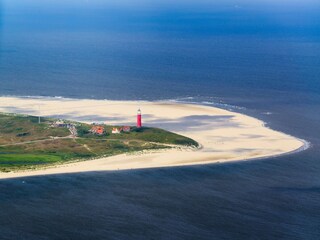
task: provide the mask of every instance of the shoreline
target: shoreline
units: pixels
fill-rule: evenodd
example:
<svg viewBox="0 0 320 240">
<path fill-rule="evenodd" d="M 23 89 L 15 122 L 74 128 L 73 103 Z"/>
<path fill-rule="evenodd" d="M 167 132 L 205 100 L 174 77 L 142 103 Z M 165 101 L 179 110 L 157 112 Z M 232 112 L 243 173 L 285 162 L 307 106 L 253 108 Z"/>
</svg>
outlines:
<svg viewBox="0 0 320 240">
<path fill-rule="evenodd" d="M 138 105 L 142 107 L 144 122 L 149 126 L 162 128 L 191 138 L 198 142 L 202 147 L 192 152 L 172 149 L 162 152 L 122 154 L 105 158 L 72 162 L 42 169 L 4 173 L 0 172 L 0 179 L 14 178 L 41 175 L 82 172 L 97 171 L 110 171 L 152 168 L 185 166 L 237 162 L 241 161 L 258 160 L 296 153 L 308 149 L 311 144 L 306 141 L 281 132 L 272 130 L 261 120 L 236 112 L 230 111 L 220 108 L 191 103 L 175 103 L 167 101 L 115 101 L 105 100 L 52 98 L 0 97 L 0 111 L 7 112 L 11 109 L 13 113 L 21 113 L 45 116 L 60 116 L 67 119 L 88 122 L 98 120 L 109 123 L 130 123 L 134 122 L 133 116 Z M 42 111 L 36 110 L 40 104 Z"/>
</svg>

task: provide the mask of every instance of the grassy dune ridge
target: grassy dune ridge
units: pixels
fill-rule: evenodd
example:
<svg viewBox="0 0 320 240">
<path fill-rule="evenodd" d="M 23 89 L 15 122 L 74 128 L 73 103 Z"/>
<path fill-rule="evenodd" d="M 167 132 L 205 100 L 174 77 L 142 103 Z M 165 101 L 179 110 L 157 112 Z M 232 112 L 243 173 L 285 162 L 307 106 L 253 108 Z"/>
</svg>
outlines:
<svg viewBox="0 0 320 240">
<path fill-rule="evenodd" d="M 198 143 L 191 139 L 171 132 L 156 128 L 137 128 L 133 127 L 130 133 L 110 134 L 113 126 L 104 125 L 107 133 L 101 136 L 95 135 L 89 132 L 91 125 L 72 121 L 65 121 L 76 126 L 78 133 L 77 137 L 72 136 L 67 127 L 54 127 L 50 126 L 57 120 L 50 118 L 42 118 L 40 125 L 38 122 L 38 117 L 25 115 L 11 114 L 0 113 L 0 171 L 7 171 L 36 168 L 40 166 L 46 166 L 51 164 L 64 163 L 75 160 L 82 160 L 100 157 L 145 150 L 171 148 L 171 145 L 192 146 L 198 146 Z"/>
</svg>

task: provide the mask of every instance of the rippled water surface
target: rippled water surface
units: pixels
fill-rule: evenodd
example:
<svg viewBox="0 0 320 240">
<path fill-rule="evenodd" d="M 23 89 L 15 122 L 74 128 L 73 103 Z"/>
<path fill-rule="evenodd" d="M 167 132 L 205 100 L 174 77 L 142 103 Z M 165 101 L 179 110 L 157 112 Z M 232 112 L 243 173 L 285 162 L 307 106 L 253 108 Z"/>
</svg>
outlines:
<svg viewBox="0 0 320 240">
<path fill-rule="evenodd" d="M 320 166 L 319 138 L 320 128 L 320 49 L 319 2 L 310 0 L 302 2 L 295 1 L 261 1 L 257 3 L 249 1 L 177 1 L 173 2 L 159 1 L 139 1 L 134 3 L 127 1 L 75 1 L 5 0 L 0 3 L 0 95 L 111 99 L 133 99 L 156 100 L 163 99 L 212 105 L 246 113 L 264 120 L 269 126 L 309 141 L 312 147 L 306 151 L 276 158 L 221 165 L 217 164 L 187 167 L 111 172 L 96 172 L 35 177 L 7 180 L 0 180 L 0 239 L 320 239 Z"/>
</svg>

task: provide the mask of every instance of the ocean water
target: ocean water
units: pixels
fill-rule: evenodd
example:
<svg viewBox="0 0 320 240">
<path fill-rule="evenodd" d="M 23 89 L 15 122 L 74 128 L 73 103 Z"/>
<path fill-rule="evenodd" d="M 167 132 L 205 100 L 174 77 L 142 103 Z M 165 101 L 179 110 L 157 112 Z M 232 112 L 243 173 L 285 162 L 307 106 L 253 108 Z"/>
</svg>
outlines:
<svg viewBox="0 0 320 240">
<path fill-rule="evenodd" d="M 320 2 L 311 0 L 303 1 L 214 1 L 129 1 L 78 1 L 2 0 L 0 4 L 0 95 L 108 99 L 181 101 L 217 106 L 257 117 L 265 121 L 270 127 L 304 139 L 311 143 L 311 148 L 305 151 L 280 157 L 246 162 L 170 168 L 45 176 L 0 181 L 0 239 L 320 239 L 320 233 L 320 37 Z"/>
</svg>

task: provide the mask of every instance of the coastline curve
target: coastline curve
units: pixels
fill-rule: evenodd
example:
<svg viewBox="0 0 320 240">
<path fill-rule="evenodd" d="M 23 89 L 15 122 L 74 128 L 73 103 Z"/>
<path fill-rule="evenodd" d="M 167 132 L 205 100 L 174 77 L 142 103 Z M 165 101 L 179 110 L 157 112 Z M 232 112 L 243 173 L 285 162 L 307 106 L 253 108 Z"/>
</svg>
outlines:
<svg viewBox="0 0 320 240">
<path fill-rule="evenodd" d="M 150 102 L 146 101 L 120 101 L 53 98 L 44 100 L 41 98 L 0 97 L 0 111 L 44 116 L 57 117 L 84 122 L 104 122 L 108 124 L 133 124 L 137 105 L 143 109 L 143 119 L 147 126 L 162 128 L 192 138 L 202 146 L 195 151 L 176 149 L 144 153 L 126 154 L 92 160 L 65 164 L 49 168 L 23 172 L 0 173 L 0 179 L 52 174 L 77 172 L 119 170 L 147 168 L 170 167 L 179 166 L 252 160 L 257 159 L 262 159 L 300 152 L 309 148 L 311 144 L 306 141 L 266 127 L 263 121 L 243 114 L 214 107 L 194 104 L 176 103 L 165 101 Z"/>
</svg>

